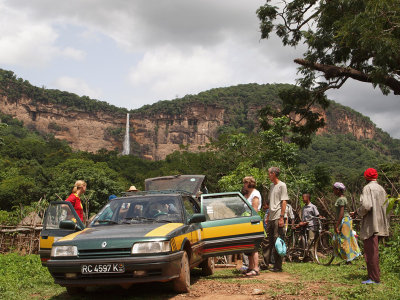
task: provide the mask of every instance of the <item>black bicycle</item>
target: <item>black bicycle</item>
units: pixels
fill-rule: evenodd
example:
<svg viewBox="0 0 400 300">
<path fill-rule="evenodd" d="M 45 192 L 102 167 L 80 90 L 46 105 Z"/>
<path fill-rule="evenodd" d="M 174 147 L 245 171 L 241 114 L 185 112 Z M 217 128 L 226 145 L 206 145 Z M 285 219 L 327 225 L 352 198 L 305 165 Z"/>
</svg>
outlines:
<svg viewBox="0 0 400 300">
<path fill-rule="evenodd" d="M 335 257 L 333 235 L 329 230 L 325 229 L 330 222 L 326 220 L 323 225 L 319 217 L 314 217 L 318 223 L 318 230 L 313 240 L 309 241 L 308 232 L 304 226 L 295 229 L 291 235 L 287 237 L 288 245 L 290 245 L 286 256 L 289 261 L 305 261 L 309 259 L 321 265 L 327 265 L 331 264 Z"/>
</svg>

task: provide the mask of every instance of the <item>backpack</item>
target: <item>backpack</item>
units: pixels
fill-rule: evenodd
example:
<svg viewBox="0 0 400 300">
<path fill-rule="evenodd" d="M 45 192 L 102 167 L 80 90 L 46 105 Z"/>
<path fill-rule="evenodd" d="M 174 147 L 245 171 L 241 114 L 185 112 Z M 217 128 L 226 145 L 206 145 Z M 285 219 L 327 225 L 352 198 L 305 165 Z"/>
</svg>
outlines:
<svg viewBox="0 0 400 300">
<path fill-rule="evenodd" d="M 276 239 L 275 246 L 276 250 L 279 255 L 282 256 L 282 257 L 286 255 L 287 249 L 286 245 L 284 241 L 284 240 L 279 237 Z"/>
</svg>

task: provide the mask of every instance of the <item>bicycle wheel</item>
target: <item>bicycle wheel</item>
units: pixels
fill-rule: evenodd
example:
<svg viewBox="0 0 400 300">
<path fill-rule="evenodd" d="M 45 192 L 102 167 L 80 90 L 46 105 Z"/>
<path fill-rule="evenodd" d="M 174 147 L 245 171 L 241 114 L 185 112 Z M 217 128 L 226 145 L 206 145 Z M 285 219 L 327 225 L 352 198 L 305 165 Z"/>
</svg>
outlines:
<svg viewBox="0 0 400 300">
<path fill-rule="evenodd" d="M 304 235 L 300 234 L 301 233 L 296 233 L 294 237 L 294 246 L 291 247 L 288 251 L 286 256 L 287 256 L 288 261 L 292 262 L 299 261 L 303 261 L 306 255 L 307 247 L 306 241 Z"/>
<path fill-rule="evenodd" d="M 298 246 L 297 251 L 298 255 L 298 259 L 301 261 L 303 261 L 305 259 L 307 251 L 307 243 L 304 235 L 300 235 L 298 238 L 297 244 Z"/>
<path fill-rule="evenodd" d="M 320 234 L 314 244 L 314 258 L 317 263 L 323 265 L 330 265 L 332 262 L 334 258 L 334 250 L 333 237 L 331 233 L 327 231 L 321 233 Z"/>
</svg>

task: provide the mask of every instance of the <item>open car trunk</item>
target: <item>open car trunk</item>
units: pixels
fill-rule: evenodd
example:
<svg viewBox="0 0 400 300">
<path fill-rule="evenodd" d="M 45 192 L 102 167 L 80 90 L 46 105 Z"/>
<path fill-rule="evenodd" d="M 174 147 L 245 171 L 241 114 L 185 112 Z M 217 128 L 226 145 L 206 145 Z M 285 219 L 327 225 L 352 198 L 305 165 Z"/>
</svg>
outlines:
<svg viewBox="0 0 400 300">
<path fill-rule="evenodd" d="M 190 193 L 195 196 L 199 196 L 199 192 L 204 193 L 209 193 L 203 184 L 206 175 L 175 175 L 173 176 L 167 176 L 151 178 L 145 180 L 145 191 L 160 191 L 165 190 L 184 191 Z"/>
</svg>

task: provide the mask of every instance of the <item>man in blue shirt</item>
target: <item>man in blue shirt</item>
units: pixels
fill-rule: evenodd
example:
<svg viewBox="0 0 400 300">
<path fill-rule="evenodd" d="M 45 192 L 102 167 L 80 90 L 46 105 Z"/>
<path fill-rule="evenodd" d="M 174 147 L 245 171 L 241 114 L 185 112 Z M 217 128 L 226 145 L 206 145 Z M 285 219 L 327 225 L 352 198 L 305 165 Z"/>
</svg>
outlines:
<svg viewBox="0 0 400 300">
<path fill-rule="evenodd" d="M 307 233 L 308 237 L 308 244 L 309 246 L 314 239 L 318 230 L 319 230 L 318 226 L 318 222 L 315 218 L 315 217 L 319 217 L 319 212 L 317 208 L 314 204 L 311 203 L 311 195 L 308 193 L 304 193 L 302 196 L 304 205 L 301 216 L 301 221 L 297 227 L 306 226 Z"/>
</svg>

